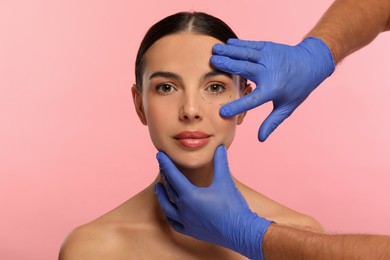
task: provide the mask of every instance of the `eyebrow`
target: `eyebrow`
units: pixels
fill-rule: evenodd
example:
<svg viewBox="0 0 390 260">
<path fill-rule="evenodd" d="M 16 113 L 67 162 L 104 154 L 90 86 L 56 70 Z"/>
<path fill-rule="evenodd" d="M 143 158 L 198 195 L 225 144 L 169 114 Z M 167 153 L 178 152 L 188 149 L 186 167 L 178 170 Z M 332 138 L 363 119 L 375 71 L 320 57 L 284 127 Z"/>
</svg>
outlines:
<svg viewBox="0 0 390 260">
<path fill-rule="evenodd" d="M 164 71 L 157 71 L 150 75 L 149 80 L 154 79 L 152 78 L 161 77 L 176 80 L 182 81 L 182 77 L 176 73 Z M 228 77 L 232 79 L 233 77 L 233 75 L 232 74 L 217 70 L 212 70 L 203 75 L 203 80 L 205 80 L 213 77 L 220 76 L 220 75 Z"/>
<path fill-rule="evenodd" d="M 181 76 L 177 74 L 172 72 L 158 71 L 156 72 L 154 72 L 151 76 L 150 74 L 149 80 L 150 80 L 157 77 L 161 77 L 175 80 L 179 80 L 182 81 L 182 77 Z"/>
<path fill-rule="evenodd" d="M 232 74 L 217 70 L 213 70 L 209 72 L 204 75 L 203 78 L 205 80 L 216 76 L 220 76 L 220 75 L 228 77 L 232 79 L 233 77 L 233 75 Z"/>
</svg>

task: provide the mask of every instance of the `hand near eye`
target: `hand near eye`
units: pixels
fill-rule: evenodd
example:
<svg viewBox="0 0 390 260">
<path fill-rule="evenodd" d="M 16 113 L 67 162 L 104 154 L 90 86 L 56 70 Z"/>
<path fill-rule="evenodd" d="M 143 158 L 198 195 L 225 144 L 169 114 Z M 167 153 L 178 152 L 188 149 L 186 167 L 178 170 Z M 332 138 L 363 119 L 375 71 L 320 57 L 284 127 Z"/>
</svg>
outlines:
<svg viewBox="0 0 390 260">
<path fill-rule="evenodd" d="M 248 205 L 240 192 L 236 187 L 231 177 L 227 159 L 226 148 L 221 145 L 216 150 L 214 157 L 214 178 L 212 184 L 208 187 L 198 187 L 191 184 L 188 180 L 175 166 L 168 156 L 161 152 L 156 155 L 159 162 L 162 176 L 166 185 L 158 182 L 155 188 L 158 200 L 169 222 L 175 230 L 183 234 L 205 241 L 223 246 L 240 253 L 252 259 L 263 259 L 261 247 L 263 236 L 268 227 L 271 222 L 265 219 L 260 217 L 249 209 Z"/>
<path fill-rule="evenodd" d="M 268 137 L 309 95 L 317 86 L 333 73 L 335 65 L 332 55 L 329 49 L 320 39 L 313 37 L 309 37 L 296 46 L 291 46 L 269 42 L 265 42 L 245 41 L 237 39 L 229 39 L 227 44 L 216 44 L 213 48 L 213 55 L 210 60 L 212 65 L 218 69 L 230 73 L 239 75 L 254 82 L 257 86 L 251 93 L 221 107 L 220 112 L 221 116 L 226 117 L 230 117 L 261 105 L 269 101 L 273 101 L 273 110 L 261 125 L 258 134 L 259 141 L 265 141 Z"/>
</svg>

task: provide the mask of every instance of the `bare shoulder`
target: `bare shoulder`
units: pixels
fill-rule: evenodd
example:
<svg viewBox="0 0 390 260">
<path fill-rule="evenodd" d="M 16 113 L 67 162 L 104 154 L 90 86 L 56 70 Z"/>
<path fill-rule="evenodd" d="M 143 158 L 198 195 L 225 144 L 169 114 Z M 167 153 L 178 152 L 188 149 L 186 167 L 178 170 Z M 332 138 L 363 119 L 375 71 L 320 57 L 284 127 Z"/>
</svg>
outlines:
<svg viewBox="0 0 390 260">
<path fill-rule="evenodd" d="M 321 223 L 311 216 L 301 213 L 294 211 L 290 209 L 293 212 L 286 213 L 284 217 L 282 218 L 280 222 L 274 221 L 279 224 L 297 228 L 309 231 L 321 233 L 325 233 L 326 231 L 324 227 L 320 224 Z"/>
<path fill-rule="evenodd" d="M 128 221 L 124 221 L 116 216 L 111 216 L 117 212 L 114 210 L 111 214 L 111 212 L 91 222 L 74 229 L 65 239 L 60 250 L 59 257 L 60 260 L 65 260 L 69 259 L 76 260 L 81 259 L 85 260 L 92 259 L 96 260 L 101 259 L 117 259 L 122 258 L 122 255 L 128 255 L 132 250 L 135 245 L 138 235 L 144 228 L 137 223 L 132 222 L 130 215 Z"/>
<path fill-rule="evenodd" d="M 105 251 L 109 250 L 110 239 L 109 238 L 109 234 L 103 235 L 103 230 L 100 226 L 95 224 L 92 222 L 76 228 L 66 237 L 62 245 L 59 256 L 59 260 L 75 259 L 73 260 L 82 259 L 98 259 L 103 255 Z"/>
<path fill-rule="evenodd" d="M 260 216 L 264 217 L 275 222 L 279 224 L 293 227 L 311 231 L 316 232 L 325 232 L 325 230 L 319 222 L 311 216 L 298 212 L 283 205 L 254 190 L 239 182 L 237 182 L 237 186 L 240 190 L 247 201 L 250 208 Z"/>
<path fill-rule="evenodd" d="M 96 260 L 101 259 L 122 259 L 124 255 L 132 257 L 131 253 L 136 246 L 140 238 L 140 234 L 150 232 L 150 226 L 153 226 L 148 213 L 139 206 L 141 200 L 147 199 L 141 192 L 121 205 L 97 219 L 76 228 L 64 239 L 59 255 L 59 260 L 66 260 L 70 259 L 75 260 L 81 259 L 85 260 L 92 259 Z"/>
</svg>

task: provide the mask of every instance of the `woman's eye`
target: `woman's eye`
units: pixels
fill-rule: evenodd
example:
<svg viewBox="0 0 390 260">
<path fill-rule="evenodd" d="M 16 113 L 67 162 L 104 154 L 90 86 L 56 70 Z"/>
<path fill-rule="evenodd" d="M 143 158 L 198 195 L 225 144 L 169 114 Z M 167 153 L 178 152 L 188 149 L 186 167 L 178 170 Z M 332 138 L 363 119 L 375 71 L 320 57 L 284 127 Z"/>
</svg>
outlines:
<svg viewBox="0 0 390 260">
<path fill-rule="evenodd" d="M 168 84 L 161 84 L 157 86 L 156 89 L 158 92 L 164 94 L 168 94 L 175 91 L 175 89 L 172 85 Z"/>
<path fill-rule="evenodd" d="M 226 89 L 223 85 L 219 84 L 213 84 L 211 85 L 206 89 L 210 92 L 214 94 L 218 94 L 223 92 Z"/>
</svg>

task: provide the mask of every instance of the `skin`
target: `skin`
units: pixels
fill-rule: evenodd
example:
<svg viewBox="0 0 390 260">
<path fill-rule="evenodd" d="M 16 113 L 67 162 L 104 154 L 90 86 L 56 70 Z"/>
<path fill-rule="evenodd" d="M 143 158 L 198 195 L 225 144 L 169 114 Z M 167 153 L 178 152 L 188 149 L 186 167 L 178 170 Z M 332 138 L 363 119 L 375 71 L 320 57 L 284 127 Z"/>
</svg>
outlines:
<svg viewBox="0 0 390 260">
<path fill-rule="evenodd" d="M 134 85 L 132 92 L 135 108 L 141 122 L 148 127 L 151 138 L 156 148 L 168 154 L 183 174 L 196 186 L 207 186 L 212 179 L 213 173 L 212 161 L 215 149 L 220 143 L 229 147 L 234 138 L 236 127 L 244 121 L 245 113 L 225 120 L 219 116 L 219 104 L 207 103 L 199 93 L 215 82 L 232 88 L 237 97 L 251 91 L 250 86 L 243 92 L 239 90 L 238 77 L 220 74 L 205 79 L 204 75 L 213 70 L 209 64 L 212 46 L 220 41 L 212 37 L 187 32 L 164 37 L 155 43 L 145 54 L 145 68 L 141 93 Z M 73 230 L 65 240 L 61 249 L 59 259 L 63 260 L 68 259 L 188 259 L 246 259 L 239 254 L 228 249 L 194 239 L 175 232 L 168 223 L 157 201 L 154 191 L 154 187 L 157 181 L 162 181 L 159 176 L 151 185 L 118 207 L 97 219 Z M 235 183 L 247 201 L 252 210 L 279 223 L 320 232 L 324 229 L 312 218 L 287 208 L 235 180 Z M 183 130 L 200 130 L 211 135 L 209 142 L 200 149 L 190 149 L 180 146 L 173 137 Z M 180 80 L 169 77 L 150 77 L 158 71 L 167 71 L 179 76 Z M 162 84 L 171 84 L 175 91 L 168 86 Z"/>
<path fill-rule="evenodd" d="M 372 41 L 382 32 L 390 30 L 390 1 L 386 0 L 337 0 L 332 4 L 313 29 L 309 32 L 307 36 L 313 36 L 322 39 L 330 49 L 333 55 L 334 60 L 337 65 L 343 58 L 367 45 Z"/>
<path fill-rule="evenodd" d="M 315 233 L 309 232 L 275 224 L 271 224 L 264 236 L 263 249 L 264 259 L 271 259 L 275 260 L 280 259 L 333 259 L 337 260 L 348 259 L 390 259 L 390 236 L 372 235 L 360 235 L 342 234 L 334 235 Z"/>
<path fill-rule="evenodd" d="M 202 92 L 209 92 L 207 88 L 216 84 L 220 84 L 229 89 L 232 95 L 238 98 L 240 94 L 238 86 L 239 78 L 235 76 L 229 77 L 225 74 L 221 74 L 204 79 L 205 74 L 214 71 L 205 61 L 210 57 L 209 51 L 197 52 L 198 49 L 211 50 L 210 42 L 215 42 L 214 38 L 206 36 L 198 37 L 197 41 L 192 40 L 194 35 L 184 33 L 165 37 L 156 42 L 146 53 L 145 60 L 148 65 L 144 70 L 142 95 L 133 92 L 137 112 L 143 124 L 147 125 L 153 144 L 157 149 L 166 153 L 175 163 L 186 177 L 194 184 L 198 186 L 208 186 L 211 182 L 212 160 L 215 149 L 220 143 L 229 147 L 234 138 L 236 125 L 242 124 L 244 114 L 227 119 L 222 119 L 216 111 L 221 106 L 217 103 L 211 104 L 202 98 Z M 211 135 L 209 142 L 204 149 L 185 149 L 172 138 L 182 131 L 194 131 L 196 130 Z M 154 76 L 159 72 L 169 72 L 176 76 Z M 178 48 L 176 42 L 185 42 L 185 47 Z M 157 87 L 164 87 L 168 89 L 164 92 Z"/>
</svg>

